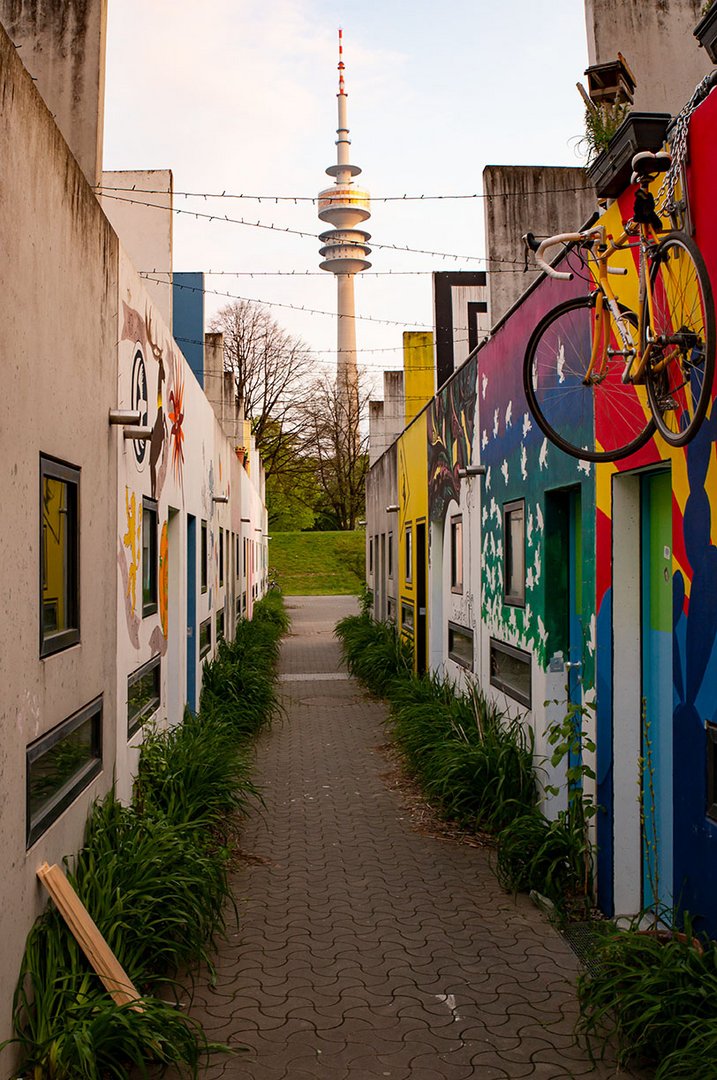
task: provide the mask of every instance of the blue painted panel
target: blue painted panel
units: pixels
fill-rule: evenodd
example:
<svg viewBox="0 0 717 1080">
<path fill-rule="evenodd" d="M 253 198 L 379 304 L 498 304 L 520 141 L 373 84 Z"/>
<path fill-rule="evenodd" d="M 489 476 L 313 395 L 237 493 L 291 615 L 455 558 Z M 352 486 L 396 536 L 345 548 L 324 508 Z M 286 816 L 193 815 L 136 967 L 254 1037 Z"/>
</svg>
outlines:
<svg viewBox="0 0 717 1080">
<path fill-rule="evenodd" d="M 173 275 L 173 335 L 189 364 L 200 386 L 204 387 L 204 274 L 199 272 L 175 273 Z"/>
<path fill-rule="evenodd" d="M 197 561 L 196 517 L 188 514 L 187 519 L 187 688 L 186 703 L 194 713 L 197 707 L 196 694 L 197 659 L 198 650 L 196 609 Z"/>
<path fill-rule="evenodd" d="M 641 484 L 641 537 L 642 585 L 641 639 L 642 653 L 642 696 L 644 700 L 643 743 L 642 751 L 645 762 L 642 802 L 644 819 L 643 856 L 643 906 L 665 905 L 671 907 L 674 899 L 673 754 L 672 599 L 672 497 L 670 472 L 663 472 L 644 475 Z"/>
</svg>

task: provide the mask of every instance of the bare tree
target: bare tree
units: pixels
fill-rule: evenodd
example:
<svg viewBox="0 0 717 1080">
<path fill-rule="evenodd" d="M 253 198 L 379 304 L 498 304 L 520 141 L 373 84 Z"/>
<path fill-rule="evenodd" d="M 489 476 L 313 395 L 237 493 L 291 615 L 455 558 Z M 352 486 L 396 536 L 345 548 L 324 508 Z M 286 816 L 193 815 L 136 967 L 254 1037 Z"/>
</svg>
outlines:
<svg viewBox="0 0 717 1080">
<path fill-rule="evenodd" d="M 295 457 L 295 437 L 301 424 L 307 388 L 314 376 L 313 362 L 308 346 L 282 329 L 264 307 L 245 301 L 235 301 L 221 309 L 211 321 L 210 329 L 224 334 L 225 366 L 234 373 L 238 394 L 243 403 L 246 417 L 251 420 L 253 433 L 268 475 L 289 469 Z"/>
<path fill-rule="evenodd" d="M 361 433 L 361 421 L 365 417 L 369 395 L 361 379 L 348 393 L 331 378 L 325 377 L 312 383 L 309 401 L 301 410 L 303 422 L 301 432 L 302 456 L 304 460 L 312 463 L 316 480 L 324 500 L 332 512 L 340 530 L 354 529 L 365 508 L 365 481 L 368 470 L 368 435 Z"/>
</svg>

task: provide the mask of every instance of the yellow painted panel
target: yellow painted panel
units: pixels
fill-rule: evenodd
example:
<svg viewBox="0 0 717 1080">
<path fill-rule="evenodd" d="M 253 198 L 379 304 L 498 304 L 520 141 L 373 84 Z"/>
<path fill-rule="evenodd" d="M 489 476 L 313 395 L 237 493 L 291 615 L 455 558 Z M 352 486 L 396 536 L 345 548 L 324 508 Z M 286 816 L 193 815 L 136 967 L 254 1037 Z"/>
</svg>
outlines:
<svg viewBox="0 0 717 1080">
<path fill-rule="evenodd" d="M 399 579 L 399 599 L 398 622 L 401 623 L 401 601 L 414 606 L 414 625 L 416 616 L 416 569 L 417 565 L 416 548 L 417 521 L 426 523 L 426 545 L 428 541 L 428 477 L 427 454 L 427 418 L 424 412 L 399 437 L 397 445 L 398 475 L 398 554 L 397 563 Z M 410 547 L 411 559 L 410 574 L 407 564 L 407 551 L 406 536 L 409 528 L 412 539 Z M 414 650 L 414 666 L 416 659 Z"/>
<path fill-rule="evenodd" d="M 408 426 L 434 396 L 434 347 L 433 334 L 429 332 L 408 331 L 403 334 L 404 389 L 405 397 L 405 425 Z"/>
</svg>

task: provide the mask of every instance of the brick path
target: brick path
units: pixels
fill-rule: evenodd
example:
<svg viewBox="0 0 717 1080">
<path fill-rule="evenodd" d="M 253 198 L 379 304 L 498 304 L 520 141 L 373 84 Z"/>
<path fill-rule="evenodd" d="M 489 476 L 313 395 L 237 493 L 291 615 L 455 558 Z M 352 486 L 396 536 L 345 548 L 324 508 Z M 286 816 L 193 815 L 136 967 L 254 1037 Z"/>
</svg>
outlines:
<svg viewBox="0 0 717 1080">
<path fill-rule="evenodd" d="M 382 705 L 366 700 L 358 686 L 338 671 L 339 655 L 330 632 L 337 619 L 353 608 L 347 597 L 289 598 L 293 632 L 284 642 L 280 670 L 287 717 L 259 742 L 257 777 L 267 808 L 247 821 L 242 848 L 255 859 L 234 878 L 241 926 L 219 950 L 216 985 L 197 985 L 191 1011 L 203 1021 L 210 1038 L 248 1047 L 248 1053 L 215 1059 L 205 1077 L 244 1080 L 368 1080 L 375 1077 L 417 1080 L 591 1077 L 615 1076 L 612 1067 L 594 1069 L 571 1035 L 576 1012 L 573 982 L 578 965 L 570 949 L 524 896 L 514 900 L 499 888 L 483 851 L 422 835 L 410 828 L 399 799 L 380 779 L 387 766 L 377 747 L 385 740 Z"/>
</svg>

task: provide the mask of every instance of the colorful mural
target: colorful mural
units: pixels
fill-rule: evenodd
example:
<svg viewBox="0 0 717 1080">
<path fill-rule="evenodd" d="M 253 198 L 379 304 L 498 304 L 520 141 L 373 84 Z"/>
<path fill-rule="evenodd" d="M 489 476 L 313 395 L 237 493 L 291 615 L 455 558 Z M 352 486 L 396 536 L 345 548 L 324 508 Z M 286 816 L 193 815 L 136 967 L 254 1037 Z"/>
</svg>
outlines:
<svg viewBox="0 0 717 1080">
<path fill-rule="evenodd" d="M 141 621 L 137 611 L 137 579 L 139 571 L 141 551 L 142 505 L 137 499 L 134 491 L 130 494 L 129 488 L 125 486 L 125 504 L 126 528 L 121 538 L 118 553 L 118 561 L 123 589 L 128 632 L 131 643 L 135 649 L 139 649 L 139 629 Z"/>
<path fill-rule="evenodd" d="M 460 487 L 459 469 L 470 463 L 473 442 L 476 399 L 476 387 L 475 368 L 473 364 L 465 364 L 439 392 L 428 409 L 428 474 L 430 517 L 431 521 L 442 521 L 449 503 L 453 499 L 457 500 Z"/>
</svg>

